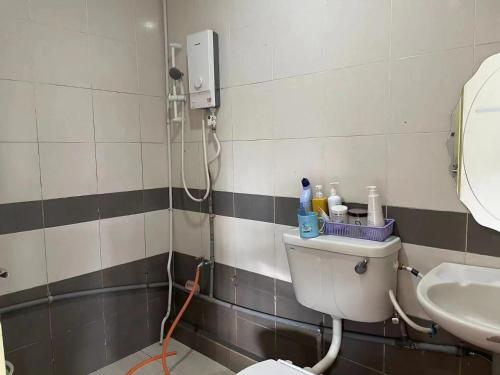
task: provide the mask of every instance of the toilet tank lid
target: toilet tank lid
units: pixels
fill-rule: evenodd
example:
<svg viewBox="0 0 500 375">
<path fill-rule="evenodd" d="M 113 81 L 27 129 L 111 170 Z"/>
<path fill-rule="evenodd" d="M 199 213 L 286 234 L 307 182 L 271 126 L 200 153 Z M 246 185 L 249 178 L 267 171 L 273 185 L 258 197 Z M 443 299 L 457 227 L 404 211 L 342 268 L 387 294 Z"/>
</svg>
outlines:
<svg viewBox="0 0 500 375">
<path fill-rule="evenodd" d="M 357 256 L 372 258 L 379 258 L 386 257 L 398 251 L 401 247 L 401 242 L 399 237 L 395 236 L 391 236 L 382 242 L 353 238 L 329 235 L 322 235 L 318 237 L 309 239 L 304 239 L 300 237 L 298 229 L 294 229 L 283 233 L 283 243 L 297 246 L 343 254 Z"/>
</svg>

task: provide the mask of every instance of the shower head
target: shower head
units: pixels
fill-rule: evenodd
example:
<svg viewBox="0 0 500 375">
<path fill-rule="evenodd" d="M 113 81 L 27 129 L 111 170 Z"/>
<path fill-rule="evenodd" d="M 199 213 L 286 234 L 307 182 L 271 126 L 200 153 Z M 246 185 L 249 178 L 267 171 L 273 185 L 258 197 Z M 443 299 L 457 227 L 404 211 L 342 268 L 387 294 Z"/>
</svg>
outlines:
<svg viewBox="0 0 500 375">
<path fill-rule="evenodd" d="M 183 73 L 178 69 L 174 67 L 171 67 L 169 71 L 169 76 L 174 80 L 179 80 L 183 77 L 184 73 Z"/>
</svg>

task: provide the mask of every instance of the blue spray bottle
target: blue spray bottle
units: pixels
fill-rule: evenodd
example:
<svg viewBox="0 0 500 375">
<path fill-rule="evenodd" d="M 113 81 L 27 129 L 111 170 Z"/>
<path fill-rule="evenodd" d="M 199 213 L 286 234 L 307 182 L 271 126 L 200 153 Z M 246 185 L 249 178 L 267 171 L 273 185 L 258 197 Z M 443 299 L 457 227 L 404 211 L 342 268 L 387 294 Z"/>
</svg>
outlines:
<svg viewBox="0 0 500 375">
<path fill-rule="evenodd" d="M 303 178 L 301 182 L 303 187 L 303 189 L 300 195 L 300 204 L 307 212 L 311 211 L 311 207 L 312 193 L 311 186 L 309 181 L 307 178 Z"/>
</svg>

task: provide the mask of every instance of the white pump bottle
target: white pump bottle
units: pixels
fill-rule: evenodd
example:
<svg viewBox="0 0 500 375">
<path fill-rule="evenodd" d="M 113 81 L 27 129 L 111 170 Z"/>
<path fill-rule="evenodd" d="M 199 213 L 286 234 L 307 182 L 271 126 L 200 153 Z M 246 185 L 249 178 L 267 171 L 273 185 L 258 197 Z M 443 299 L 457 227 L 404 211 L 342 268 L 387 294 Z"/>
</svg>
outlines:
<svg viewBox="0 0 500 375">
<path fill-rule="evenodd" d="M 368 208 L 367 225 L 374 227 L 384 227 L 385 223 L 380 197 L 376 186 L 367 186 L 368 192 Z"/>
<path fill-rule="evenodd" d="M 337 194 L 336 187 L 340 184 L 338 183 L 340 182 L 336 181 L 330 183 L 330 194 L 328 198 L 328 206 L 330 218 L 333 218 L 332 213 L 331 211 L 332 207 L 337 206 L 342 204 L 342 200 L 340 196 Z"/>
</svg>

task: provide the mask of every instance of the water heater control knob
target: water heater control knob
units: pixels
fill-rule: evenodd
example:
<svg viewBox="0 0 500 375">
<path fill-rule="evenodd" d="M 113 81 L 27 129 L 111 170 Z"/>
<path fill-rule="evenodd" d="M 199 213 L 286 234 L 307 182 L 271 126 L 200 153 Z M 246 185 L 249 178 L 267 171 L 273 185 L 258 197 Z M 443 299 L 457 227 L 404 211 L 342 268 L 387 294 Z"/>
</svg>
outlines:
<svg viewBox="0 0 500 375">
<path fill-rule="evenodd" d="M 194 81 L 194 85 L 195 89 L 199 90 L 202 87 L 203 83 L 203 79 L 204 78 L 200 77 L 198 78 Z"/>
</svg>

